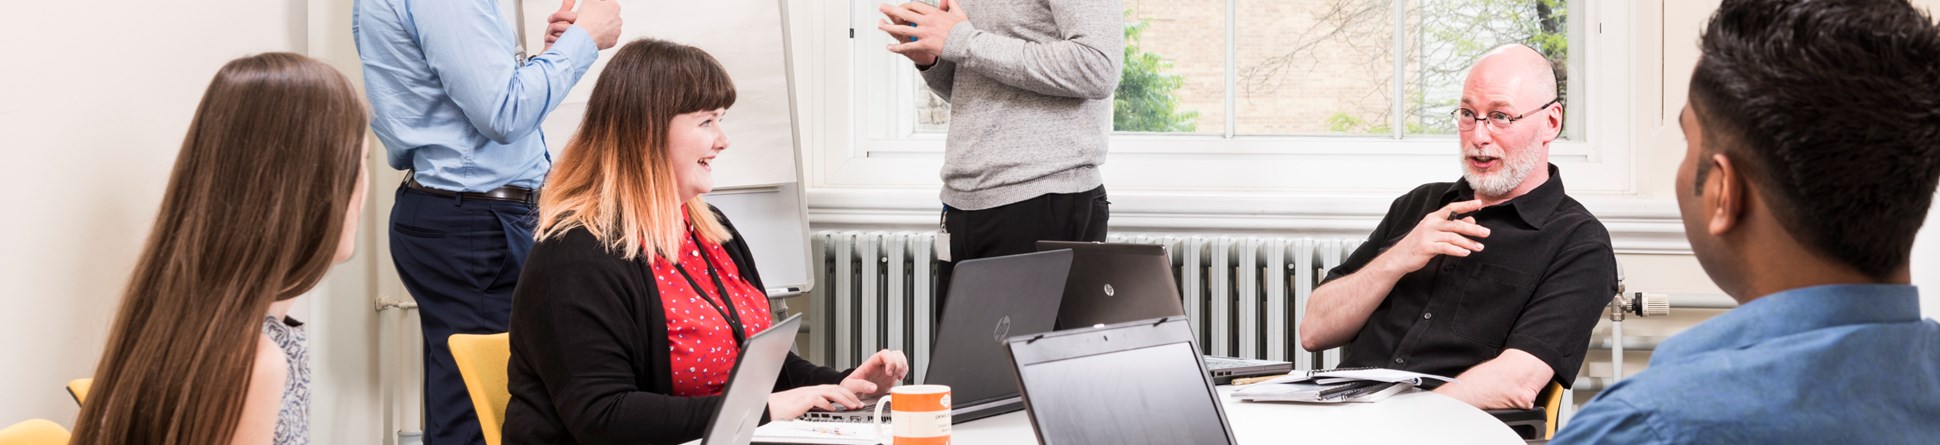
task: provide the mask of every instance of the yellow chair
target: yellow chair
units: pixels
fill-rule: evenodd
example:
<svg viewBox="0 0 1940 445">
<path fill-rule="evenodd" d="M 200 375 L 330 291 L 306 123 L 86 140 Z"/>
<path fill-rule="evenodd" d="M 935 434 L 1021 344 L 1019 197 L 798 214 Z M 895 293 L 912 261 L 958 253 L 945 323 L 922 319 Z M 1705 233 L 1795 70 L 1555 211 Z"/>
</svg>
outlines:
<svg viewBox="0 0 1940 445">
<path fill-rule="evenodd" d="M 83 378 L 70 381 L 67 385 L 67 389 L 70 394 L 78 405 L 84 402 L 89 393 L 93 378 Z"/>
<path fill-rule="evenodd" d="M 452 334 L 448 341 L 455 362 L 474 405 L 487 445 L 500 445 L 505 411 L 510 398 L 508 385 L 509 333 L 480 335 L 476 334 Z"/>
<path fill-rule="evenodd" d="M 1509 426 L 1519 436 L 1528 440 L 1546 440 L 1552 437 L 1556 429 L 1563 398 L 1566 392 L 1558 382 L 1551 381 L 1537 396 L 1531 409 L 1499 409 L 1483 410 Z"/>
<path fill-rule="evenodd" d="M 42 419 L 31 419 L 0 430 L 0 445 L 64 445 L 69 442 L 71 435 L 66 429 L 54 422 Z"/>
<path fill-rule="evenodd" d="M 1565 390 L 1558 382 L 1553 380 L 1538 394 L 1535 405 L 1544 409 L 1547 418 L 1546 429 L 1543 439 L 1547 440 L 1553 438 L 1559 419 L 1559 411 L 1563 402 Z"/>
</svg>

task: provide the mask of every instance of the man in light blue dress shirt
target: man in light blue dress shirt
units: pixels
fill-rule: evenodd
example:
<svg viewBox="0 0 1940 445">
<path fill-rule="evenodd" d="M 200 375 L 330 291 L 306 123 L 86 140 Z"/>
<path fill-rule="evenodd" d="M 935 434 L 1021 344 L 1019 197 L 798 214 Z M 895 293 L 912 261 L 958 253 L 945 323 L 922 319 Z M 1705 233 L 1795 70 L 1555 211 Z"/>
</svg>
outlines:
<svg viewBox="0 0 1940 445">
<path fill-rule="evenodd" d="M 1726 0 L 1701 37 L 1701 57 L 1692 77 L 1688 103 L 1680 118 L 1688 150 L 1677 175 L 1676 191 L 1687 237 L 1705 272 L 1741 306 L 1666 340 L 1653 355 L 1648 369 L 1603 391 L 1566 424 L 1554 443 L 1701 443 L 1738 444 L 1827 443 L 1940 444 L 1940 323 L 1922 318 L 1909 262 L 1913 241 L 1928 212 L 1940 174 L 1940 30 L 1905 0 Z"/>
<path fill-rule="evenodd" d="M 357 0 L 353 12 L 353 32 L 362 61 L 368 97 L 374 112 L 372 128 L 385 146 L 390 166 L 411 172 L 397 190 L 389 235 L 394 263 L 407 289 L 418 303 L 425 343 L 425 444 L 483 444 L 477 418 L 447 344 L 450 334 L 506 332 L 512 291 L 533 238 L 534 204 L 551 164 L 540 125 L 591 67 L 601 50 L 615 45 L 620 30 L 619 7 L 614 0 L 588 0 L 576 13 L 570 0 L 550 18 L 546 48 L 530 58 L 521 50 L 514 24 L 500 0 Z"/>
</svg>

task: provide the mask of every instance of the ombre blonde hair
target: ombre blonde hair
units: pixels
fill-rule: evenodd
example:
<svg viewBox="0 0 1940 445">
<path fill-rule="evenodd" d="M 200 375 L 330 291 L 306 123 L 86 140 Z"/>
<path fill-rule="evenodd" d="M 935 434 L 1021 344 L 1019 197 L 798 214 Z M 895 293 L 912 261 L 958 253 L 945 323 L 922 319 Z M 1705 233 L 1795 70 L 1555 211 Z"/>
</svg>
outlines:
<svg viewBox="0 0 1940 445">
<path fill-rule="evenodd" d="M 712 243 L 725 242 L 732 237 L 700 196 L 681 203 L 668 145 L 671 120 L 681 114 L 728 108 L 736 101 L 736 91 L 725 69 L 710 55 L 700 49 L 676 43 L 647 38 L 630 42 L 616 52 L 598 79 L 582 123 L 547 180 L 538 207 L 538 240 L 560 236 L 575 228 L 584 228 L 613 251 L 630 260 L 641 257 L 650 245 L 653 254 L 677 264 L 687 222 L 691 222 L 699 236 Z"/>
</svg>

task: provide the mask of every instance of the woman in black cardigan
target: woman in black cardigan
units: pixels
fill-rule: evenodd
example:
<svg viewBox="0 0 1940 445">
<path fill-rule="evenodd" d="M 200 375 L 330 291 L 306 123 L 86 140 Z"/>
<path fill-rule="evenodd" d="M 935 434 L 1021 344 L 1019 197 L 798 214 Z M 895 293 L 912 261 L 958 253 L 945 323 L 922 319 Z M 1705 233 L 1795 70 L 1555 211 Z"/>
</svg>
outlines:
<svg viewBox="0 0 1940 445">
<path fill-rule="evenodd" d="M 503 438 L 506 444 L 679 443 L 699 438 L 721 401 L 720 391 L 742 342 L 773 323 L 752 254 L 726 217 L 698 198 L 711 189 L 711 162 L 728 143 L 718 124 L 736 96 L 731 82 L 717 61 L 700 49 L 644 38 L 626 45 L 613 56 L 597 83 L 585 119 L 546 184 L 539 207 L 539 239 L 527 259 L 513 301 L 509 374 L 510 393 Z M 821 367 L 789 354 L 763 420 L 796 418 L 811 408 L 861 409 L 861 398 L 883 394 L 907 373 L 907 359 L 898 351 L 881 351 L 850 372 Z"/>
</svg>

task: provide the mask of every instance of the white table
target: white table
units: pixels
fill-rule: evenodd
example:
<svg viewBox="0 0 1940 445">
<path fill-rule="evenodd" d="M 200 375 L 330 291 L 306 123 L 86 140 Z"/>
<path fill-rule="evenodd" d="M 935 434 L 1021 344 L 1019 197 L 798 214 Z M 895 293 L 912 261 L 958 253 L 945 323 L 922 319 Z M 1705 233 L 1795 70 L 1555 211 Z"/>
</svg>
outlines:
<svg viewBox="0 0 1940 445">
<path fill-rule="evenodd" d="M 1412 391 L 1373 403 L 1319 404 L 1242 402 L 1231 397 L 1232 387 L 1222 385 L 1219 389 L 1233 431 L 1240 444 L 1330 443 L 1409 444 L 1524 444 L 1523 440 L 1504 424 L 1489 414 L 1441 394 L 1424 391 Z M 1025 413 L 1020 411 L 953 426 L 952 443 L 964 445 L 1036 443 L 1035 436 Z"/>
</svg>

